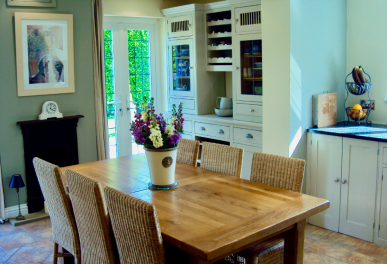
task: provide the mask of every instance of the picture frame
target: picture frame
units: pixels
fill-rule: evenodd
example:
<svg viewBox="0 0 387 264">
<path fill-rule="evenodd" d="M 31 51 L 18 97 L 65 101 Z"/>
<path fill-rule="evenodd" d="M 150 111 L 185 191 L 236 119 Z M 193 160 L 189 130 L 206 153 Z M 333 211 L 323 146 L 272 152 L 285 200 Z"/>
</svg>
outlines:
<svg viewBox="0 0 387 264">
<path fill-rule="evenodd" d="M 8 7 L 9 6 L 23 6 L 40 7 L 56 7 L 56 0 L 7 0 Z"/>
<path fill-rule="evenodd" d="M 16 54 L 17 76 L 17 84 L 18 96 L 29 96 L 55 94 L 70 93 L 75 93 L 74 80 L 73 27 L 73 14 L 27 13 L 15 12 L 15 36 Z"/>
</svg>

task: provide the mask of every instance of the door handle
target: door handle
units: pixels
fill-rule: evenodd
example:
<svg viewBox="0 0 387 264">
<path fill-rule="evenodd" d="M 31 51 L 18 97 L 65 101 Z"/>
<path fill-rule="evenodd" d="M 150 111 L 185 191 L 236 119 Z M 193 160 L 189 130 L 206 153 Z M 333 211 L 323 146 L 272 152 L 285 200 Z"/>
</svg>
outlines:
<svg viewBox="0 0 387 264">
<path fill-rule="evenodd" d="M 119 107 L 119 109 L 121 116 L 123 116 L 122 105 L 122 101 L 117 101 L 119 102 L 114 103 L 114 105 Z"/>
<path fill-rule="evenodd" d="M 346 184 L 347 183 L 347 179 L 346 181 L 345 179 L 341 181 L 342 184 Z"/>
<path fill-rule="evenodd" d="M 336 177 L 334 180 L 335 183 L 338 183 L 339 181 L 338 177 L 337 179 Z"/>
</svg>

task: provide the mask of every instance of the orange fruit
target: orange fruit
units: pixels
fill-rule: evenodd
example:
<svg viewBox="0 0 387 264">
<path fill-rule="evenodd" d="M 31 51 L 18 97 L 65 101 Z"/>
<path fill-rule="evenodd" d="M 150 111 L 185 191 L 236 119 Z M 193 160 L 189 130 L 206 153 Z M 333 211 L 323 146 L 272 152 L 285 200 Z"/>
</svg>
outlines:
<svg viewBox="0 0 387 264">
<path fill-rule="evenodd" d="M 352 110 L 352 117 L 353 119 L 358 120 L 362 118 L 363 116 L 363 111 L 361 110 Z"/>
<path fill-rule="evenodd" d="M 352 109 L 357 110 L 362 110 L 362 108 L 360 104 L 355 104 L 352 108 Z"/>
</svg>

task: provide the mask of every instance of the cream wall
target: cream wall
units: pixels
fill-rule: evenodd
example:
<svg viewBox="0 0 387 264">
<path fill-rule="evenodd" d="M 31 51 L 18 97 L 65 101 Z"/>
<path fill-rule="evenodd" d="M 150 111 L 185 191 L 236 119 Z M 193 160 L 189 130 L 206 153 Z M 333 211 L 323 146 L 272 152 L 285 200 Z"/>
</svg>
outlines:
<svg viewBox="0 0 387 264">
<path fill-rule="evenodd" d="M 347 2 L 347 57 L 346 74 L 352 71 L 354 66 L 361 65 L 367 73 L 371 76 L 373 85 L 370 94 L 371 99 L 375 100 L 376 109 L 371 113 L 370 118 L 373 123 L 387 124 L 387 105 L 384 101 L 387 96 L 387 80 L 386 76 L 387 66 L 387 50 L 386 46 L 387 40 L 387 15 L 386 17 L 387 4 L 387 0 L 375 0 L 371 1 L 357 0 L 351 0 Z M 360 99 L 365 99 L 365 96 L 351 96 L 349 100 L 349 106 L 360 102 Z"/>
<path fill-rule="evenodd" d="M 127 16 L 138 17 L 164 17 L 161 11 L 161 9 L 188 4 L 189 4 L 189 0 L 103 0 L 104 15 L 109 15 Z"/>
<path fill-rule="evenodd" d="M 264 73 L 263 85 L 264 89 L 263 120 L 263 152 L 285 156 L 289 155 L 289 136 L 290 120 L 289 116 L 290 102 L 290 7 L 290 0 L 261 0 L 262 20 L 262 38 L 264 39 L 262 49 L 265 55 L 263 62 L 264 66 Z"/>
</svg>

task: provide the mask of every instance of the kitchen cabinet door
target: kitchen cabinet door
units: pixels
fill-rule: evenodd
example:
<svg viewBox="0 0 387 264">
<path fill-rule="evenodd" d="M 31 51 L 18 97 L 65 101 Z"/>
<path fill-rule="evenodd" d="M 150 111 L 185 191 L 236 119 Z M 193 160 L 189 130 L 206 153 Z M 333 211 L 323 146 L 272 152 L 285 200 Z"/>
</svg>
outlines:
<svg viewBox="0 0 387 264">
<path fill-rule="evenodd" d="M 310 187 L 309 194 L 321 198 L 328 199 L 330 202 L 330 207 L 326 210 L 309 218 L 309 223 L 318 226 L 326 228 L 338 232 L 339 228 L 340 202 L 341 161 L 342 155 L 342 137 L 322 135 L 311 133 L 312 139 L 311 154 L 308 156 L 311 158 L 310 171 Z"/>
<path fill-rule="evenodd" d="M 387 247 L 387 179 L 387 143 L 383 143 L 379 142 L 379 173 L 377 186 L 376 219 L 376 223 L 374 233 L 374 243 Z"/>
<path fill-rule="evenodd" d="M 238 33 L 244 33 L 244 32 L 248 33 L 254 31 L 261 31 L 261 5 L 253 5 L 255 6 L 239 7 L 235 8 L 235 32 Z"/>
<path fill-rule="evenodd" d="M 343 153 L 342 168 L 341 191 L 341 198 L 340 221 L 339 232 L 369 241 L 373 241 L 373 228 L 374 224 L 376 191 L 378 150 L 378 143 L 373 141 L 361 140 L 347 138 L 343 138 Z"/>
<path fill-rule="evenodd" d="M 168 38 L 173 38 L 182 37 L 193 36 L 193 27 L 194 29 L 193 22 L 193 16 L 191 15 L 185 15 L 181 16 L 173 17 L 168 17 L 167 20 L 167 32 Z"/>
<path fill-rule="evenodd" d="M 242 168 L 241 177 L 243 179 L 250 180 L 251 171 L 252 161 L 253 156 L 254 152 L 262 152 L 262 147 L 257 146 L 253 146 L 242 144 L 236 143 L 232 143 L 231 146 L 242 148 L 244 149 L 243 158 Z"/>
<path fill-rule="evenodd" d="M 235 58 L 234 62 L 235 68 L 235 81 L 236 97 L 237 101 L 263 102 L 263 87 L 262 83 L 263 77 L 263 65 L 262 36 L 259 32 L 258 34 L 239 35 L 234 38 L 234 45 L 236 49 L 233 53 Z"/>
<path fill-rule="evenodd" d="M 171 96 L 184 97 L 194 97 L 194 91 L 196 87 L 194 65 L 195 61 L 194 59 L 195 57 L 193 49 L 193 39 L 184 39 L 182 40 L 174 40 L 168 41 L 169 70 L 168 72 L 169 78 L 169 90 Z"/>
</svg>

